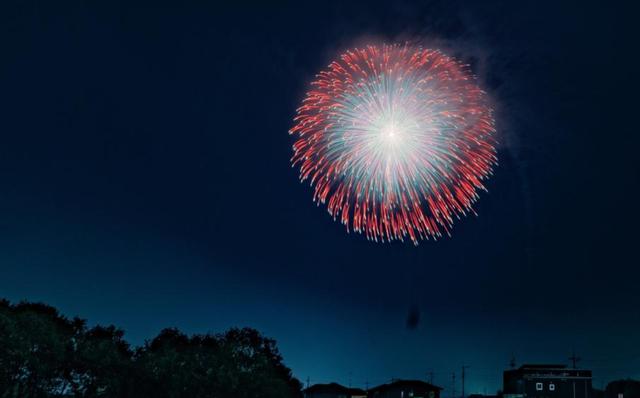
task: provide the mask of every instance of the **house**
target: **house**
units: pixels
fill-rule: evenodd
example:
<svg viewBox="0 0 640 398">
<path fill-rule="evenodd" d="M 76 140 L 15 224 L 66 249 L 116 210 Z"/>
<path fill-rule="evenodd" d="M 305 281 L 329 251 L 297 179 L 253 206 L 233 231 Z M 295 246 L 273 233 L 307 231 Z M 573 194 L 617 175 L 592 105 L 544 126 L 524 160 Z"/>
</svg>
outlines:
<svg viewBox="0 0 640 398">
<path fill-rule="evenodd" d="M 328 384 L 315 384 L 302 391 L 304 394 L 304 398 L 366 398 L 367 396 L 366 391 L 359 389 L 346 387 L 336 383 L 332 383 Z"/>
<path fill-rule="evenodd" d="M 519 368 L 505 371 L 503 377 L 503 388 L 504 398 L 593 398 L 592 385 L 592 373 L 590 370 L 567 368 L 567 365 L 549 364 L 545 364 L 535 365 L 530 364 L 523 365 Z"/>
<path fill-rule="evenodd" d="M 390 383 L 384 384 L 373 388 L 369 390 L 368 398 L 439 398 L 442 388 L 419 380 L 395 380 Z"/>
</svg>

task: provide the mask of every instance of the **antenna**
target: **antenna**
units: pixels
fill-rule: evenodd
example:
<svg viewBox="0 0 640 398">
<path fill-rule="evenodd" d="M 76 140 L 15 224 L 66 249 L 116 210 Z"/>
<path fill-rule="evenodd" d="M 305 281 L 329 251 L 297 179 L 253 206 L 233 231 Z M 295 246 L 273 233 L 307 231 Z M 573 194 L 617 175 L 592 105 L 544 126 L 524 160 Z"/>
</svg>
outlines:
<svg viewBox="0 0 640 398">
<path fill-rule="evenodd" d="M 581 359 L 581 358 L 576 356 L 575 349 L 573 349 L 572 352 L 572 356 L 568 358 L 568 359 L 572 361 L 572 365 L 575 370 L 577 367 L 577 361 L 578 363 Z"/>
<path fill-rule="evenodd" d="M 516 367 L 516 359 L 514 354 L 512 352 L 511 358 L 509 364 L 510 368 L 513 369 Z"/>
</svg>

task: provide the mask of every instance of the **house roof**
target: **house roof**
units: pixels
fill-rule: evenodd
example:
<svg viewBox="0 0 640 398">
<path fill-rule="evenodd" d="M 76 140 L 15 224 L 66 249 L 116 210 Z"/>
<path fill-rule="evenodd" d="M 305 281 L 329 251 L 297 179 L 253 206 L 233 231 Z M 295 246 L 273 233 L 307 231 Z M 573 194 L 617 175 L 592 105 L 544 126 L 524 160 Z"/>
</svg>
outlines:
<svg viewBox="0 0 640 398">
<path fill-rule="evenodd" d="M 385 391 L 389 389 L 396 388 L 410 388 L 430 390 L 436 391 L 437 390 L 442 390 L 442 388 L 426 382 L 419 380 L 395 380 L 395 381 L 375 387 L 369 390 L 370 392 L 381 391 Z"/>
<path fill-rule="evenodd" d="M 561 364 L 522 364 L 519 369 L 563 369 L 567 368 L 567 365 Z"/>
<path fill-rule="evenodd" d="M 341 393 L 351 395 L 366 395 L 366 392 L 364 390 L 356 388 L 349 388 L 341 385 L 337 383 L 330 383 L 326 384 L 315 384 L 304 390 L 304 392 L 309 393 Z"/>
</svg>

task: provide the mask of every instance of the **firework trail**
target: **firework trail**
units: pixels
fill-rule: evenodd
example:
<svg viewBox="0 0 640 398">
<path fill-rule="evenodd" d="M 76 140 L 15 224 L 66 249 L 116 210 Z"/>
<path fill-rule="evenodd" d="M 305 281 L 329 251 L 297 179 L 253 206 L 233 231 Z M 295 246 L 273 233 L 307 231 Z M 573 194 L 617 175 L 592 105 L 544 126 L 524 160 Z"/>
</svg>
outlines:
<svg viewBox="0 0 640 398">
<path fill-rule="evenodd" d="M 494 144 L 494 122 L 486 94 L 480 89 L 466 66 L 438 51 L 405 45 L 382 45 L 350 50 L 318 74 L 297 112 L 290 134 L 296 136 L 291 163 L 300 168 L 300 181 L 309 181 L 314 188 L 313 200 L 326 205 L 329 213 L 347 227 L 375 241 L 410 240 L 416 245 L 420 239 L 436 238 L 450 233 L 454 219 L 473 211 L 472 206 L 497 160 Z"/>
</svg>

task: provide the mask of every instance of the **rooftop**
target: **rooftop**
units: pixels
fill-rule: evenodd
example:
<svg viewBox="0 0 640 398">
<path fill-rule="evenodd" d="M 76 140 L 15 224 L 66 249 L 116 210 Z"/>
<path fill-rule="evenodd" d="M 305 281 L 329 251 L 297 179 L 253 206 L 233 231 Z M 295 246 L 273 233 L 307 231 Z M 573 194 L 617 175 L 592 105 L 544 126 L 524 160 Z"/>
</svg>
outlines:
<svg viewBox="0 0 640 398">
<path fill-rule="evenodd" d="M 388 389 L 397 387 L 406 388 L 411 388 L 431 390 L 442 390 L 442 388 L 426 382 L 419 380 L 395 380 L 395 381 L 375 387 L 369 390 L 371 392 L 379 391 L 383 391 Z"/>
<path fill-rule="evenodd" d="M 315 384 L 304 390 L 304 392 L 309 393 L 342 393 L 352 395 L 366 395 L 366 392 L 362 389 L 346 387 L 337 383 L 331 383 L 327 384 Z"/>
<path fill-rule="evenodd" d="M 568 365 L 560 364 L 524 364 L 520 366 L 519 370 L 526 369 L 566 369 Z"/>
</svg>

